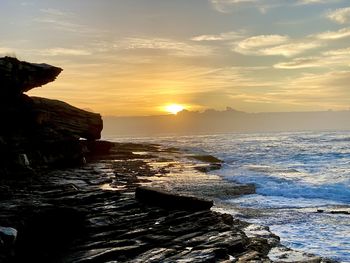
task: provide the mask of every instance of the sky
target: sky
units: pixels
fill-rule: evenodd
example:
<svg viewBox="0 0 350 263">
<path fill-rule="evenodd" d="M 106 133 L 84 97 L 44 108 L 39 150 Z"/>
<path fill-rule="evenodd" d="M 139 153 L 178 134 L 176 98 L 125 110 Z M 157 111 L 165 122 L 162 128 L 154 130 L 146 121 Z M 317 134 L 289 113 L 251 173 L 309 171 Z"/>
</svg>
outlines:
<svg viewBox="0 0 350 263">
<path fill-rule="evenodd" d="M 182 105 L 189 110 L 201 111 L 210 108 L 220 110 L 229 106 L 237 110 L 249 112 L 267 112 L 349 110 L 350 103 L 350 0 L 26 0 L 0 0 L 0 55 L 11 55 L 25 61 L 51 64 L 65 69 L 55 82 L 29 92 L 29 95 L 63 100 L 75 106 L 101 113 L 105 116 L 163 115 L 165 106 L 174 103 Z"/>
</svg>

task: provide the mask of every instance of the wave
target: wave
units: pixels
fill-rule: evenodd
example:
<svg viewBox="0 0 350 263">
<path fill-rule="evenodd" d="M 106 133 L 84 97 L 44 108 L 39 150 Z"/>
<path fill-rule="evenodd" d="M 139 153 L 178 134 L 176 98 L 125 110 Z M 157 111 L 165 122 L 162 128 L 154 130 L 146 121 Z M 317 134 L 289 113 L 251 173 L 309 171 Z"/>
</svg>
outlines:
<svg viewBox="0 0 350 263">
<path fill-rule="evenodd" d="M 285 173 L 281 173 L 276 176 L 264 174 L 275 172 L 277 170 L 269 167 L 257 167 L 252 169 L 252 167 L 247 169 L 243 168 L 234 169 L 226 167 L 219 173 L 227 179 L 241 183 L 251 183 L 255 184 L 257 188 L 256 191 L 259 195 L 268 196 L 283 197 L 296 199 L 301 198 L 323 200 L 324 204 L 327 199 L 331 205 L 335 202 L 342 204 L 350 204 L 350 180 L 344 180 L 341 182 L 331 182 L 320 184 L 313 184 L 308 175 L 303 175 L 309 180 L 303 180 L 298 171 L 290 170 L 284 170 Z"/>
<path fill-rule="evenodd" d="M 329 142 L 350 142 L 350 137 L 346 137 L 342 138 L 334 138 L 329 140 Z"/>
</svg>

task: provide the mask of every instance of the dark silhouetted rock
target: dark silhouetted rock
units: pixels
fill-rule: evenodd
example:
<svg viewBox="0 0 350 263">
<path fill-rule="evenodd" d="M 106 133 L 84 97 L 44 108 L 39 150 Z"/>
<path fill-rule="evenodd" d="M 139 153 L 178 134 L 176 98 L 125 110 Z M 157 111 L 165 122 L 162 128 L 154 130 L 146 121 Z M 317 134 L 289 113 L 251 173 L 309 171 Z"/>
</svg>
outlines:
<svg viewBox="0 0 350 263">
<path fill-rule="evenodd" d="M 83 212 L 71 207 L 50 207 L 36 208 L 32 215 L 27 218 L 23 226 L 19 231 L 16 248 L 16 252 L 19 262 L 33 262 L 39 259 L 43 260 L 39 262 L 51 262 L 48 260 L 44 261 L 49 255 L 51 256 L 56 253 L 60 253 L 63 249 L 68 247 L 72 241 L 83 233 L 85 216 Z"/>
<path fill-rule="evenodd" d="M 0 246 L 9 247 L 9 246 L 13 246 L 16 240 L 17 236 L 17 230 L 13 228 L 9 227 L 4 227 L 0 226 Z"/>
<path fill-rule="evenodd" d="M 90 155 L 97 156 L 105 155 L 109 154 L 113 146 L 113 143 L 106 141 L 100 140 L 102 141 L 87 141 L 86 145 L 90 153 Z"/>
<path fill-rule="evenodd" d="M 43 126 L 48 126 L 58 131 L 68 134 L 73 135 L 90 140 L 100 139 L 101 135 L 101 132 L 103 128 L 103 122 L 100 114 L 93 113 L 77 108 L 66 103 L 61 101 L 48 99 L 44 98 L 35 97 L 31 97 L 32 101 L 32 110 L 34 114 L 36 124 Z"/>
<path fill-rule="evenodd" d="M 138 187 L 135 192 L 136 198 L 140 201 L 148 204 L 162 207 L 168 209 L 174 209 L 196 211 L 205 210 L 209 210 L 213 205 L 213 201 L 210 201 L 190 196 L 186 196 L 178 195 L 167 192 L 160 190 L 148 187 Z"/>
<path fill-rule="evenodd" d="M 22 93 L 55 80 L 63 69 L 51 65 L 23 62 L 11 57 L 0 58 L 0 111 L 2 118 L 0 129 L 0 177 L 21 177 L 31 175 L 38 169 L 44 168 L 63 167 L 82 164 L 86 161 L 85 155 L 88 151 L 86 144 L 82 143 L 81 138 L 91 141 L 100 139 L 103 123 L 100 114 L 92 113 L 75 107 L 61 101 L 28 96 Z"/>
<path fill-rule="evenodd" d="M 20 61 L 16 58 L 10 57 L 0 58 L 0 85 L 1 89 L 0 93 L 2 98 L 15 97 L 25 92 L 48 83 L 54 81 L 59 74 L 61 73 L 62 69 L 57 67 L 52 66 L 47 64 L 41 64 L 31 63 Z"/>
</svg>

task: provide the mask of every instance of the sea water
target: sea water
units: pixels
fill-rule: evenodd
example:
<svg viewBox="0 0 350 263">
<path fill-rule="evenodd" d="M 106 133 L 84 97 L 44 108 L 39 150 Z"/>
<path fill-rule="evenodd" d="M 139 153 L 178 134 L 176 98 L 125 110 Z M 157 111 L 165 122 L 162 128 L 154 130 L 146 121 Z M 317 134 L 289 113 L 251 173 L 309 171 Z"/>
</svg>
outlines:
<svg viewBox="0 0 350 263">
<path fill-rule="evenodd" d="M 244 183 L 253 183 L 257 186 L 256 194 L 243 196 L 238 198 L 233 197 L 224 201 L 240 211 L 235 215 L 251 222 L 269 226 L 274 233 L 281 237 L 282 244 L 292 248 L 339 260 L 343 262 L 350 262 L 350 214 L 333 213 L 336 211 L 350 212 L 350 132 L 295 132 L 291 133 L 231 134 L 176 136 L 132 139 L 133 141 L 152 142 L 179 147 L 193 151 L 204 151 L 220 158 L 225 161 L 222 169 L 216 172 L 227 180 Z"/>
</svg>

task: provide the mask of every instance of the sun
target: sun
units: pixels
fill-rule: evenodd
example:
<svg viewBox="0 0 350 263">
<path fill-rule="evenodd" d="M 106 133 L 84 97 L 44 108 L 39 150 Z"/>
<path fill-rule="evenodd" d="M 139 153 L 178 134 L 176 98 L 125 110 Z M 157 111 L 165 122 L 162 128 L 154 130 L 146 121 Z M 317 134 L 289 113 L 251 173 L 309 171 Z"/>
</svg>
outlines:
<svg viewBox="0 0 350 263">
<path fill-rule="evenodd" d="M 165 110 L 170 113 L 175 115 L 179 112 L 185 109 L 185 107 L 181 105 L 177 104 L 172 104 L 165 106 Z"/>
</svg>

